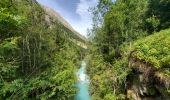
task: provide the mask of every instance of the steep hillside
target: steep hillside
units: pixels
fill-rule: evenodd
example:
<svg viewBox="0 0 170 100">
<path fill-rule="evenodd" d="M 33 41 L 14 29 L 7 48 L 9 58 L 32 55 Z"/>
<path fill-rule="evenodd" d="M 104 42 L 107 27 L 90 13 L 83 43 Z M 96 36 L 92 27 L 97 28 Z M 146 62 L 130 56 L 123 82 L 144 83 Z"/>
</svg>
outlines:
<svg viewBox="0 0 170 100">
<path fill-rule="evenodd" d="M 170 96 L 169 91 L 169 82 L 170 78 L 169 74 L 170 60 L 170 22 L 170 18 L 169 14 L 170 10 L 170 0 L 113 0 L 99 0 L 99 1 L 96 7 L 92 9 L 93 17 L 93 27 L 90 38 L 92 42 L 92 45 L 89 49 L 89 54 L 88 73 L 91 79 L 90 89 L 91 95 L 93 100 L 157 100 L 169 100 Z"/>
<path fill-rule="evenodd" d="M 44 6 L 42 6 L 42 7 L 48 15 L 47 14 L 46 19 L 50 20 L 51 19 L 47 17 L 49 17 L 53 18 L 54 21 L 58 21 L 64 25 L 64 26 L 69 28 L 70 30 L 74 30 L 70 24 L 58 13 L 52 9 L 48 7 Z M 49 24 L 51 24 L 50 22 Z"/>
<path fill-rule="evenodd" d="M 170 96 L 169 90 L 170 88 L 170 68 L 169 70 L 170 62 L 170 40 L 170 29 L 167 29 L 149 36 L 145 38 L 134 42 L 131 49 L 133 51 L 131 54 L 129 58 L 129 66 L 133 71 L 129 77 L 128 81 L 127 79 L 128 84 L 127 95 L 129 99 L 132 99 L 137 100 L 135 99 L 141 100 L 145 99 L 148 100 L 149 98 L 155 100 L 161 100 L 159 99 L 165 100 L 169 100 Z"/>
<path fill-rule="evenodd" d="M 75 32 L 70 32 L 70 27 L 72 31 L 72 29 L 70 25 L 65 26 L 64 20 L 58 16 L 48 15 L 51 21 L 49 26 L 49 21 L 47 17 L 47 11 L 45 12 L 43 8 L 34 0 L 4 0 L 0 2 L 0 99 L 3 100 L 9 99 L 12 100 L 35 99 L 41 99 L 45 100 L 49 99 L 62 100 L 73 100 L 76 92 L 75 84 L 76 80 L 75 71 L 80 58 L 80 54 L 81 48 L 69 40 L 70 36 Z M 57 18 L 59 20 L 53 20 Z"/>
<path fill-rule="evenodd" d="M 45 11 L 47 14 L 45 17 L 45 18 L 49 25 L 53 23 L 53 21 L 57 21 L 61 23 L 63 25 L 65 25 L 63 26 L 71 31 L 70 35 L 71 34 L 72 34 L 74 38 L 75 38 L 85 43 L 86 41 L 87 43 L 87 41 L 86 37 L 83 36 L 72 28 L 72 27 L 61 15 L 52 9 L 48 7 L 44 6 L 42 6 Z M 53 20 L 50 20 L 51 19 Z"/>
</svg>

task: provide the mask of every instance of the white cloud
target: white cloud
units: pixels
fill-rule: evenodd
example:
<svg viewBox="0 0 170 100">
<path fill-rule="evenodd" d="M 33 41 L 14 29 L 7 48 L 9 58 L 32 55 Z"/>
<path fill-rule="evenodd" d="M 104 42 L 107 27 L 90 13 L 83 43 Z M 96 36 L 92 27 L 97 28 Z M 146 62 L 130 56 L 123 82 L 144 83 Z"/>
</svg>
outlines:
<svg viewBox="0 0 170 100">
<path fill-rule="evenodd" d="M 85 35 L 86 37 L 87 33 L 88 32 L 86 32 L 88 28 L 91 28 L 92 24 L 92 16 L 90 12 L 89 13 L 89 8 L 96 6 L 97 2 L 97 0 L 80 0 L 80 4 L 79 2 L 77 5 L 76 13 L 80 16 L 81 20 L 77 23 L 73 25 L 73 28 L 83 35 Z"/>
</svg>

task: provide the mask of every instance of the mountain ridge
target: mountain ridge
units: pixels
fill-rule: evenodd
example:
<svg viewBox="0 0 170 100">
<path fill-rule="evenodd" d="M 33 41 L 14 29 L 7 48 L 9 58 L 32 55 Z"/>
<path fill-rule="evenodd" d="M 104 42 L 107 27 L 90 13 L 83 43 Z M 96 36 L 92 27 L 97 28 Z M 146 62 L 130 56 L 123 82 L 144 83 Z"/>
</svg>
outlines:
<svg viewBox="0 0 170 100">
<path fill-rule="evenodd" d="M 48 16 L 52 17 L 53 19 L 58 21 L 67 28 L 71 31 L 77 36 L 83 40 L 83 41 L 87 41 L 87 38 L 86 37 L 82 35 L 73 28 L 61 15 L 56 11 L 49 7 L 42 5 L 41 5 L 44 10 Z M 49 23 L 50 25 L 50 22 Z"/>
</svg>

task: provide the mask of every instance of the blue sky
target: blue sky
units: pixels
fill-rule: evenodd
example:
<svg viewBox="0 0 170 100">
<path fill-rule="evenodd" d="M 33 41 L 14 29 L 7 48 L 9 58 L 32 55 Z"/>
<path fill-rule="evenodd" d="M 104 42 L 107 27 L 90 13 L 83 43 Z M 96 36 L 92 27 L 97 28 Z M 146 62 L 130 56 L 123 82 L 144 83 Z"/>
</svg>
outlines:
<svg viewBox="0 0 170 100">
<path fill-rule="evenodd" d="M 97 5 L 97 0 L 37 0 L 40 4 L 44 5 L 53 9 L 59 13 L 60 13 L 60 15 L 70 23 L 73 28 L 81 34 L 85 36 L 88 34 L 86 32 L 88 28 L 91 28 L 92 22 L 92 16 L 90 12 L 87 10 L 91 7 L 93 7 Z"/>
</svg>

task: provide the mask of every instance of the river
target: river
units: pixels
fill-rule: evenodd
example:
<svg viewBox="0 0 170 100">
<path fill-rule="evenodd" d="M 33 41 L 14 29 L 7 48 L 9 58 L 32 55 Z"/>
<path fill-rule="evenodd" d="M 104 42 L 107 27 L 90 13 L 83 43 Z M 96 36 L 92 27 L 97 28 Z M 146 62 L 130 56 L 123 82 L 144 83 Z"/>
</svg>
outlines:
<svg viewBox="0 0 170 100">
<path fill-rule="evenodd" d="M 77 94 L 76 95 L 76 100 L 92 100 L 90 99 L 89 90 L 89 78 L 86 73 L 86 63 L 83 61 L 82 60 L 81 66 L 77 73 L 76 74 L 78 78 L 78 81 L 76 85 L 79 90 Z"/>
</svg>

